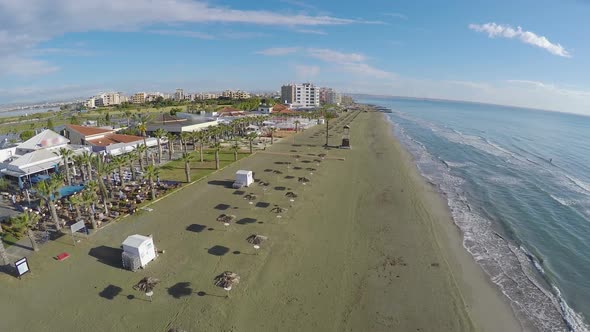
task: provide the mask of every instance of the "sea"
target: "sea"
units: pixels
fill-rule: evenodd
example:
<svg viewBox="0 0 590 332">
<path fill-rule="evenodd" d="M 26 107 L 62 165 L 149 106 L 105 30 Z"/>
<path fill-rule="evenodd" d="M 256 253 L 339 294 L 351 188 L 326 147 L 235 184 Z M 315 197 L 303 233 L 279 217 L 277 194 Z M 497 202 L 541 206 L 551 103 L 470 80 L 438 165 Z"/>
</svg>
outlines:
<svg viewBox="0 0 590 332">
<path fill-rule="evenodd" d="M 473 103 L 405 99 L 367 98 L 359 101 L 391 109 L 386 115 L 390 121 L 395 135 L 412 155 L 421 174 L 438 189 L 447 202 L 455 223 L 462 230 L 464 247 L 506 296 L 518 318 L 542 331 L 589 331 L 590 307 L 590 117 L 571 114 Z"/>
</svg>

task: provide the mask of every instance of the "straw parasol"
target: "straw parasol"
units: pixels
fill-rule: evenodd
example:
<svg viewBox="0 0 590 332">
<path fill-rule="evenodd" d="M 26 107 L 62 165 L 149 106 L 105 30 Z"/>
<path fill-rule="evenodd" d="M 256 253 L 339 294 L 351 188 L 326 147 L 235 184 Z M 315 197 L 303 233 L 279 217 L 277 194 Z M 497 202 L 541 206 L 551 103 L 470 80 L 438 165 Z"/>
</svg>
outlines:
<svg viewBox="0 0 590 332">
<path fill-rule="evenodd" d="M 152 300 L 153 290 L 155 287 L 160 281 L 159 279 L 151 277 L 144 277 L 144 278 L 140 280 L 137 284 L 133 286 L 133 289 L 141 291 L 145 293 L 150 299 L 150 301 Z"/>
<path fill-rule="evenodd" d="M 270 210 L 273 212 L 278 213 L 276 214 L 281 213 L 286 211 L 287 210 L 283 208 L 277 205 L 278 206 L 276 206 L 272 209 Z"/>
<path fill-rule="evenodd" d="M 260 248 L 260 244 L 268 239 L 268 237 L 261 235 L 257 235 L 253 234 L 246 239 L 248 243 L 253 244 L 255 249 L 259 249 Z"/>
<path fill-rule="evenodd" d="M 257 199 L 257 196 L 254 194 L 251 193 L 246 195 L 245 194 L 244 199 L 245 199 L 249 201 L 253 201 Z"/>
<path fill-rule="evenodd" d="M 287 192 L 285 195 L 286 197 L 291 198 L 296 198 L 299 196 L 293 192 Z"/>
<path fill-rule="evenodd" d="M 311 181 L 308 178 L 304 177 L 299 177 L 298 180 L 298 182 L 302 183 L 306 183 Z"/>
<path fill-rule="evenodd" d="M 226 227 L 227 226 L 237 217 L 234 215 L 230 215 L 222 214 L 218 217 L 217 217 L 216 221 L 223 223 Z"/>
<path fill-rule="evenodd" d="M 226 271 L 221 274 L 217 276 L 214 279 L 214 285 L 222 288 L 227 291 L 228 291 L 228 298 L 229 296 L 229 292 L 232 288 L 235 285 L 239 283 L 240 279 L 239 275 L 230 271 Z"/>
</svg>

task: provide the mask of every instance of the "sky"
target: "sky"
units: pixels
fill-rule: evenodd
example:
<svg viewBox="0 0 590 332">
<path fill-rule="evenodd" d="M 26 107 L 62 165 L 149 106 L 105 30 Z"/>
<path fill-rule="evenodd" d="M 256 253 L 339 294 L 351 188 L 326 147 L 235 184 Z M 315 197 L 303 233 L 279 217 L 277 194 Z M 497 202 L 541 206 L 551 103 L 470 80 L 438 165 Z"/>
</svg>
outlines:
<svg viewBox="0 0 590 332">
<path fill-rule="evenodd" d="M 283 84 L 294 82 L 312 82 L 317 85 L 331 87 L 343 92 L 463 100 L 590 114 L 590 0 L 530 0 L 512 1 L 448 0 L 372 0 L 358 1 L 260 0 L 256 1 L 234 0 L 0 0 L 0 104 L 86 97 L 105 91 L 120 91 L 125 93 L 161 91 L 166 93 L 180 87 L 189 92 L 241 89 L 251 91 L 278 91 Z"/>
</svg>

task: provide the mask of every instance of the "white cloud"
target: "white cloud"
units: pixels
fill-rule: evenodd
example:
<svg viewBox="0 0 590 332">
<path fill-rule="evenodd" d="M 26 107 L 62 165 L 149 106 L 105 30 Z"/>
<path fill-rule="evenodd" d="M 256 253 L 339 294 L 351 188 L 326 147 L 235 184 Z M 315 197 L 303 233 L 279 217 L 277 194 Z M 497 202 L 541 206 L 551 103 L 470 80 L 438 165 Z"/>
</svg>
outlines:
<svg viewBox="0 0 590 332">
<path fill-rule="evenodd" d="M 303 29 L 295 29 L 294 31 L 299 33 L 310 34 L 323 35 L 327 35 L 327 33 L 326 32 L 321 30 Z"/>
<path fill-rule="evenodd" d="M 275 48 L 270 48 L 256 52 L 256 54 L 259 54 L 267 56 L 282 56 L 294 53 L 298 51 L 300 49 L 297 47 L 277 47 Z"/>
<path fill-rule="evenodd" d="M 282 56 L 298 52 L 305 56 L 320 60 L 331 65 L 333 69 L 355 75 L 357 77 L 366 77 L 383 80 L 390 80 L 396 77 L 395 73 L 390 72 L 376 68 L 368 64 L 366 55 L 358 53 L 346 53 L 336 50 L 321 48 L 313 48 L 291 47 L 289 48 L 272 48 L 256 52 L 259 54 L 273 56 Z"/>
<path fill-rule="evenodd" d="M 482 25 L 476 24 L 470 24 L 469 28 L 474 31 L 487 33 L 490 38 L 501 37 L 510 39 L 517 38 L 522 42 L 528 44 L 544 49 L 552 54 L 564 57 L 571 57 L 570 53 L 561 45 L 550 42 L 546 37 L 538 35 L 529 31 L 525 31 L 519 26 L 515 29 L 508 25 L 501 25 L 494 23 L 487 23 Z"/>
<path fill-rule="evenodd" d="M 315 78 L 319 75 L 320 71 L 320 67 L 318 66 L 302 65 L 297 65 L 296 64 L 295 69 L 297 80 L 302 81 L 307 81 L 311 80 Z"/>
<path fill-rule="evenodd" d="M 195 31 L 183 30 L 150 30 L 149 32 L 154 34 L 165 35 L 174 36 L 185 37 L 201 39 L 209 40 L 216 39 L 213 35 L 205 33 Z"/>
<path fill-rule="evenodd" d="M 281 0 L 281 2 L 296 6 L 305 9 L 311 10 L 315 10 L 318 8 L 315 6 L 302 1 L 296 0 Z"/>
<path fill-rule="evenodd" d="M 309 48 L 307 50 L 307 54 L 312 57 L 328 62 L 343 63 L 358 62 L 362 62 L 366 60 L 366 58 L 364 55 L 356 53 L 343 53 L 335 50 L 327 49 Z"/>
<path fill-rule="evenodd" d="M 19 56 L 21 61 L 39 61 L 26 58 L 34 47 L 40 43 L 68 33 L 95 31 L 134 31 L 157 25 L 169 25 L 187 23 L 236 23 L 275 26 L 297 27 L 380 23 L 362 20 L 343 18 L 325 15 L 317 16 L 301 14 L 294 15 L 264 10 L 243 10 L 209 4 L 203 1 L 179 0 L 156 1 L 150 0 L 52 0 L 30 0 L 26 1 L 0 0 L 0 63 L 5 63 Z M 210 39 L 209 35 L 203 33 L 188 31 L 155 30 L 160 33 L 182 35 L 195 38 Z M 10 74 L 17 74 L 23 70 L 11 70 Z M 99 13 L 100 18 L 89 19 Z M 53 70 L 38 70 L 47 73 Z M 35 67 L 40 67 L 38 62 Z M 3 71 L 0 75 L 7 73 Z"/>
<path fill-rule="evenodd" d="M 22 76 L 28 77 L 35 76 L 44 75 L 58 71 L 59 67 L 53 65 L 45 61 L 31 58 L 9 55 L 4 56 L 0 56 L 0 74 Z"/>
<path fill-rule="evenodd" d="M 399 13 L 385 13 L 382 15 L 388 16 L 394 18 L 405 20 L 409 19 L 408 18 L 406 15 Z"/>
</svg>

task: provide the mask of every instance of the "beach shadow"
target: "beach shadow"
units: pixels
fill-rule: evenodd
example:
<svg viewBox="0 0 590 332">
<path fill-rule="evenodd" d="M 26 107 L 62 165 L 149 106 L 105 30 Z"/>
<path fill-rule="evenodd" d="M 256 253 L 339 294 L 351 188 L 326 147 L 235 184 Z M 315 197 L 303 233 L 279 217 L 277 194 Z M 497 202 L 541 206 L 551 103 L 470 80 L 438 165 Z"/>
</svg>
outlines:
<svg viewBox="0 0 590 332">
<path fill-rule="evenodd" d="M 264 172 L 271 172 L 274 170 L 272 169 L 265 169 Z"/>
<path fill-rule="evenodd" d="M 284 179 L 294 179 L 295 177 L 290 175 L 288 175 L 284 177 L 286 178 Z"/>
<path fill-rule="evenodd" d="M 103 289 L 98 295 L 103 298 L 110 300 L 112 300 L 118 295 L 122 292 L 123 288 L 113 285 L 109 285 Z"/>
<path fill-rule="evenodd" d="M 66 235 L 64 232 L 58 231 L 50 231 L 49 234 L 49 239 L 53 241 L 61 238 Z"/>
<path fill-rule="evenodd" d="M 241 190 L 237 190 L 232 193 L 235 195 L 244 195 L 245 193 L 246 192 Z"/>
<path fill-rule="evenodd" d="M 232 254 L 237 255 L 241 254 L 241 252 L 239 251 L 233 251 Z"/>
<path fill-rule="evenodd" d="M 186 230 L 189 231 L 199 233 L 203 231 L 207 228 L 205 225 L 196 224 L 192 224 L 188 226 L 187 226 Z"/>
<path fill-rule="evenodd" d="M 287 190 L 286 189 L 286 187 L 282 186 L 278 186 L 274 187 L 274 190 L 281 191 Z"/>
<path fill-rule="evenodd" d="M 270 206 L 270 203 L 266 202 L 260 202 L 256 203 L 255 207 L 260 208 L 266 208 Z"/>
<path fill-rule="evenodd" d="M 302 168 L 298 166 L 297 166 L 292 169 L 296 170 L 301 170 Z"/>
<path fill-rule="evenodd" d="M 230 249 L 226 247 L 218 245 L 215 245 L 207 250 L 208 253 L 215 256 L 223 256 L 228 253 Z"/>
<path fill-rule="evenodd" d="M 229 209 L 231 206 L 227 204 L 219 204 L 215 206 L 214 209 L 218 210 L 222 210 L 223 211 Z"/>
<path fill-rule="evenodd" d="M 233 182 L 234 181 L 228 180 L 212 180 L 207 182 L 209 183 L 207 184 L 212 185 L 221 186 L 225 188 L 232 188 Z"/>
<path fill-rule="evenodd" d="M 168 294 L 177 299 L 179 299 L 184 296 L 190 296 L 193 292 L 192 288 L 188 287 L 190 286 L 190 282 L 180 282 L 167 289 Z"/>
<path fill-rule="evenodd" d="M 199 297 L 209 296 L 216 297 L 225 298 L 228 297 L 224 295 L 224 296 L 212 294 L 209 294 L 203 291 L 200 291 L 196 293 Z"/>
<path fill-rule="evenodd" d="M 18 275 L 16 269 L 13 265 L 9 264 L 7 265 L 0 265 L 0 272 L 16 278 L 18 278 Z"/>
<path fill-rule="evenodd" d="M 236 222 L 236 224 L 244 225 L 256 223 L 257 219 L 251 218 L 243 218 Z"/>
<path fill-rule="evenodd" d="M 91 249 L 88 254 L 96 259 L 100 262 L 107 265 L 117 268 L 122 268 L 122 249 L 109 247 L 103 245 L 103 246 L 96 247 Z"/>
<path fill-rule="evenodd" d="M 275 162 L 274 163 L 274 164 L 281 165 L 285 164 L 286 163 L 281 161 L 277 161 Z"/>
</svg>

